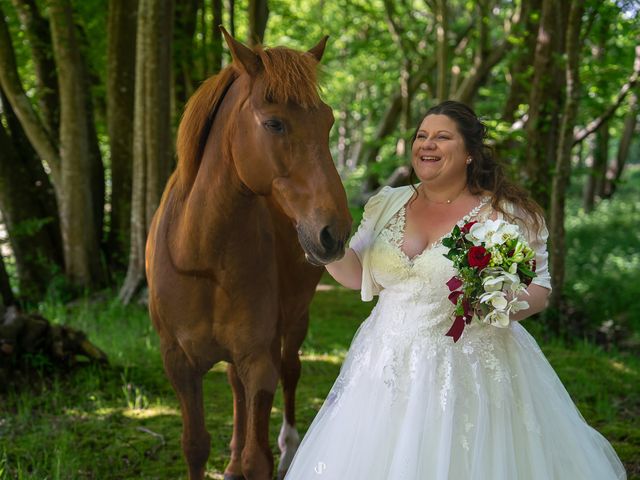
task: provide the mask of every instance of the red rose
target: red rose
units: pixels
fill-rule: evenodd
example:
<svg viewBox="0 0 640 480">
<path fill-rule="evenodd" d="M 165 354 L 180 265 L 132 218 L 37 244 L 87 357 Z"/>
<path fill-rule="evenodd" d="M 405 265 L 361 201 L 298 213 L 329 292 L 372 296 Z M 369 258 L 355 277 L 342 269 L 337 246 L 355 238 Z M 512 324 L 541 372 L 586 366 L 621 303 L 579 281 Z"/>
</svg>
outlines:
<svg viewBox="0 0 640 480">
<path fill-rule="evenodd" d="M 482 269 L 486 267 L 489 263 L 491 258 L 491 254 L 482 246 L 472 246 L 468 253 L 468 259 L 470 267 L 476 267 Z"/>
<path fill-rule="evenodd" d="M 469 232 L 471 228 L 477 221 L 474 221 L 466 223 L 463 227 L 462 226 L 461 232 L 465 234 L 469 233 Z"/>
<path fill-rule="evenodd" d="M 534 258 L 531 262 L 531 269 L 534 273 L 536 270 L 536 265 L 537 267 L 536 261 Z"/>
<path fill-rule="evenodd" d="M 446 284 L 451 292 L 452 291 L 456 290 L 461 287 L 463 283 L 461 280 L 454 276 L 446 283 Z"/>
<path fill-rule="evenodd" d="M 448 299 L 455 305 L 457 305 L 458 297 L 462 295 L 464 293 L 461 291 L 454 291 L 449 294 Z"/>
</svg>

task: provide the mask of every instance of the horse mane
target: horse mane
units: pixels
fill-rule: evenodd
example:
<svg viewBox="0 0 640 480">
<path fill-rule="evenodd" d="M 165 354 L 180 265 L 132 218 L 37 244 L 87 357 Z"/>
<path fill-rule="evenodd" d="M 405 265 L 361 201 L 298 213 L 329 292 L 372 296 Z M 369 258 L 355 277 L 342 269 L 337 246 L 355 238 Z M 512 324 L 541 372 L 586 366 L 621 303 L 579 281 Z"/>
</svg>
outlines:
<svg viewBox="0 0 640 480">
<path fill-rule="evenodd" d="M 178 128 L 176 149 L 178 159 L 176 171 L 172 182 L 178 190 L 180 197 L 184 197 L 195 181 L 208 136 L 216 113 L 228 89 L 242 71 L 234 64 L 230 64 L 217 74 L 204 81 L 188 101 Z M 297 51 L 283 47 L 278 47 L 266 49 L 259 45 L 252 50 L 260 57 L 263 68 L 257 79 L 265 83 L 264 101 L 280 103 L 293 102 L 305 108 L 316 108 L 320 102 L 317 79 L 317 61 L 310 53 Z"/>
</svg>

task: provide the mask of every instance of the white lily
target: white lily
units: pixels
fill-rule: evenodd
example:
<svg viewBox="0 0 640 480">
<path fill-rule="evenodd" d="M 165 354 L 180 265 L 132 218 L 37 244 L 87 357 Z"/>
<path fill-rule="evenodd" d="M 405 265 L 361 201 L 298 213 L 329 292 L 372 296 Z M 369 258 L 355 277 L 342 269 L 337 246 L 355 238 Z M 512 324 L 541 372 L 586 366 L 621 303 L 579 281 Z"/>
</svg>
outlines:
<svg viewBox="0 0 640 480">
<path fill-rule="evenodd" d="M 510 302 L 509 303 L 508 309 L 509 313 L 514 313 L 529 308 L 529 305 L 527 301 L 525 301 L 521 300 L 515 299 Z"/>
<path fill-rule="evenodd" d="M 483 285 L 485 292 L 493 292 L 502 290 L 502 287 L 505 279 L 503 275 L 495 277 L 488 277 L 483 280 Z"/>
<path fill-rule="evenodd" d="M 484 222 L 480 222 L 473 225 L 466 237 L 466 238 L 474 243 L 474 246 L 484 242 L 487 249 L 494 245 L 489 244 L 490 237 L 497 232 L 502 222 L 501 220 L 493 220 L 489 219 Z"/>
<path fill-rule="evenodd" d="M 508 327 L 510 322 L 509 316 L 506 312 L 495 310 L 485 316 L 483 322 L 500 327 Z"/>
<path fill-rule="evenodd" d="M 508 304 L 505 293 L 501 291 L 493 291 L 481 295 L 479 299 L 480 303 L 488 303 L 497 310 L 504 311 Z"/>
</svg>

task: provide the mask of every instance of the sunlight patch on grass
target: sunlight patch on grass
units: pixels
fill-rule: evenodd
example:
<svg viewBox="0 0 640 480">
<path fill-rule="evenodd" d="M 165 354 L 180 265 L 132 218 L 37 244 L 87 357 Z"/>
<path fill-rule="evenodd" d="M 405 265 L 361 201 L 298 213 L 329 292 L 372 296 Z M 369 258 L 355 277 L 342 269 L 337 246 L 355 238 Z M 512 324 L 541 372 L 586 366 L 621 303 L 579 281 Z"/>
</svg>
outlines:
<svg viewBox="0 0 640 480">
<path fill-rule="evenodd" d="M 325 362 L 337 365 L 341 365 L 344 359 L 344 354 L 313 353 L 309 353 L 300 356 L 301 361 L 310 362 Z"/>
<path fill-rule="evenodd" d="M 95 410 L 94 414 L 97 416 L 104 417 L 108 417 L 122 410 L 121 408 L 107 407 L 103 407 Z"/>
<path fill-rule="evenodd" d="M 144 419 L 151 418 L 159 416 L 180 416 L 180 411 L 174 408 L 162 405 L 156 405 L 158 406 L 148 407 L 144 409 L 137 409 L 127 408 L 122 411 L 122 415 L 128 418 L 135 419 Z"/>
<path fill-rule="evenodd" d="M 630 374 L 638 375 L 638 372 L 628 367 L 628 366 L 621 362 L 611 359 L 610 358 L 609 363 L 615 370 Z"/>
</svg>

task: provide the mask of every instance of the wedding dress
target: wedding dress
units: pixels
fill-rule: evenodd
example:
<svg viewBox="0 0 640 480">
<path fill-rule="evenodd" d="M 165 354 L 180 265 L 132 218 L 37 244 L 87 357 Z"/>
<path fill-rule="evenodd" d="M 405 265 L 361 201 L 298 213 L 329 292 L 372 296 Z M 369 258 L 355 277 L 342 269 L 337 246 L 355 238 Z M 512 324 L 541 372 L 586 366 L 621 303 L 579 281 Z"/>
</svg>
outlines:
<svg viewBox="0 0 640 480">
<path fill-rule="evenodd" d="M 405 209 L 402 205 L 369 244 L 370 260 L 366 262 L 379 289 L 379 300 L 371 314 L 357 330 L 336 382 L 303 439 L 285 478 L 291 480 L 592 480 L 626 479 L 625 471 L 614 450 L 604 437 L 586 423 L 535 341 L 520 323 L 514 322 L 507 328 L 471 323 L 456 344 L 445 334 L 451 326 L 453 306 L 447 297 L 449 293 L 446 283 L 455 273 L 450 261 L 442 255 L 447 251 L 440 239 L 411 260 L 401 249 L 404 231 Z M 472 219 L 483 220 L 491 209 L 486 197 L 482 202 L 459 222 L 459 226 Z M 541 260 L 546 262 L 545 241 L 532 242 Z M 366 210 L 361 229 L 381 213 Z"/>
</svg>

